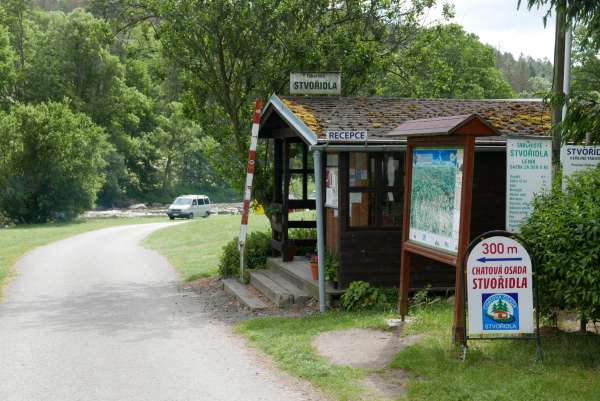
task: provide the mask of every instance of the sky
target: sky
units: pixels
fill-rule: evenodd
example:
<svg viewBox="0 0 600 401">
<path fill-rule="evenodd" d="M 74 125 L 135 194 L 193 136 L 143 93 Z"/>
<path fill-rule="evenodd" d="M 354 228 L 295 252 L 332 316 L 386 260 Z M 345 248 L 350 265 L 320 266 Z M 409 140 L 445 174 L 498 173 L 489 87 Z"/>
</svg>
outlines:
<svg viewBox="0 0 600 401">
<path fill-rule="evenodd" d="M 554 18 L 549 19 L 546 29 L 542 21 L 546 11 L 533 8 L 530 12 L 524 4 L 517 10 L 518 0 L 446 0 L 455 5 L 455 18 L 451 21 L 462 25 L 467 31 L 478 35 L 481 41 L 491 45 L 505 52 L 511 52 L 516 59 L 521 53 L 534 58 L 547 58 L 552 62 L 554 46 Z M 429 12 L 426 18 L 427 22 L 431 23 L 441 18 L 441 5 L 437 5 L 435 9 Z M 440 4 L 445 0 L 438 0 Z"/>
</svg>

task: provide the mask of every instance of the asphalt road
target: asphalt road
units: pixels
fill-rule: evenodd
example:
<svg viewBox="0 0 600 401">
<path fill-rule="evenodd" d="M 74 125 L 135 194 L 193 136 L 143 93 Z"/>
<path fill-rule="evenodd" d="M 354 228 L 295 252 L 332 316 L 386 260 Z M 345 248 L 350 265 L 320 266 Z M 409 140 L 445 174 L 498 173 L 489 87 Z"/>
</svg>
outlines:
<svg viewBox="0 0 600 401">
<path fill-rule="evenodd" d="M 193 292 L 182 288 L 174 271 L 161 256 L 142 247 L 138 243 L 149 233 L 164 226 L 160 223 L 117 227 L 83 234 L 37 249 L 20 260 L 17 269 L 17 277 L 10 283 L 0 304 L 0 401 L 68 401 L 91 400 L 114 401 L 271 400 L 313 400 L 319 398 L 306 386 L 272 369 L 234 334 L 228 325 L 212 319 L 198 307 L 198 299 Z"/>
</svg>

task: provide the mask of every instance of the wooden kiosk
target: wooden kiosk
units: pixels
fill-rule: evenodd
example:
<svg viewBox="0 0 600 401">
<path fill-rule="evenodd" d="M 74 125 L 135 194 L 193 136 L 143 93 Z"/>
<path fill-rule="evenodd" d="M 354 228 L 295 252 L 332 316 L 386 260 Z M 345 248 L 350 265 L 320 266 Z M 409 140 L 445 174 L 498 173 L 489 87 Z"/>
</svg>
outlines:
<svg viewBox="0 0 600 401">
<path fill-rule="evenodd" d="M 405 164 L 405 185 L 402 240 L 399 308 L 403 320 L 408 312 L 408 295 L 410 287 L 411 261 L 413 255 L 419 255 L 448 265 L 455 268 L 455 306 L 453 330 L 453 341 L 458 344 L 462 341 L 465 328 L 465 320 L 462 306 L 463 290 L 462 272 L 460 266 L 470 240 L 470 228 L 475 150 L 475 137 L 499 135 L 495 129 L 477 114 L 407 121 L 392 131 L 393 135 L 406 136 L 407 146 Z"/>
</svg>

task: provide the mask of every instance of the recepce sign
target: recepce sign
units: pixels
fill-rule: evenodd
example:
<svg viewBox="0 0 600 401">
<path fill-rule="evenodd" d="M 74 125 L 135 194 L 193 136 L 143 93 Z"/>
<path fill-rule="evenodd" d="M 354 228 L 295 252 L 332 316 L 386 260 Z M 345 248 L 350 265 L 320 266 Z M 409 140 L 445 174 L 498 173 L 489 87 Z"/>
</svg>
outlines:
<svg viewBox="0 0 600 401">
<path fill-rule="evenodd" d="M 330 130 L 326 131 L 326 141 L 333 142 L 363 142 L 367 140 L 368 134 L 366 130 Z"/>
</svg>

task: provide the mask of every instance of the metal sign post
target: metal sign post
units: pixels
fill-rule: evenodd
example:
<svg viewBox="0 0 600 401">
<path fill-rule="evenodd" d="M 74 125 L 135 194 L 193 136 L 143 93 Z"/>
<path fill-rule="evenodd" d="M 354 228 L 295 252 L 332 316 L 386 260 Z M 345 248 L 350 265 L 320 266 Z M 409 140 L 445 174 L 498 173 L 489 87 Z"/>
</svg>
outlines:
<svg viewBox="0 0 600 401">
<path fill-rule="evenodd" d="M 539 331 L 539 306 L 538 287 L 534 285 L 535 273 L 535 265 L 526 248 L 522 239 L 516 234 L 501 230 L 485 232 L 476 237 L 469 245 L 461 263 L 463 271 L 462 278 L 465 282 L 462 308 L 467 319 L 467 329 L 464 333 L 463 345 L 464 351 L 463 357 L 466 357 L 468 340 L 483 340 L 516 339 L 535 340 L 539 359 L 542 360 L 542 355 Z"/>
<path fill-rule="evenodd" d="M 244 283 L 244 276 L 245 260 L 244 255 L 248 221 L 252 189 L 254 171 L 255 167 L 256 153 L 261 114 L 262 103 L 260 98 L 256 98 L 253 121 L 251 141 L 248 155 L 247 174 L 246 181 L 244 189 L 243 208 L 239 239 L 240 265 L 240 281 Z"/>
</svg>

